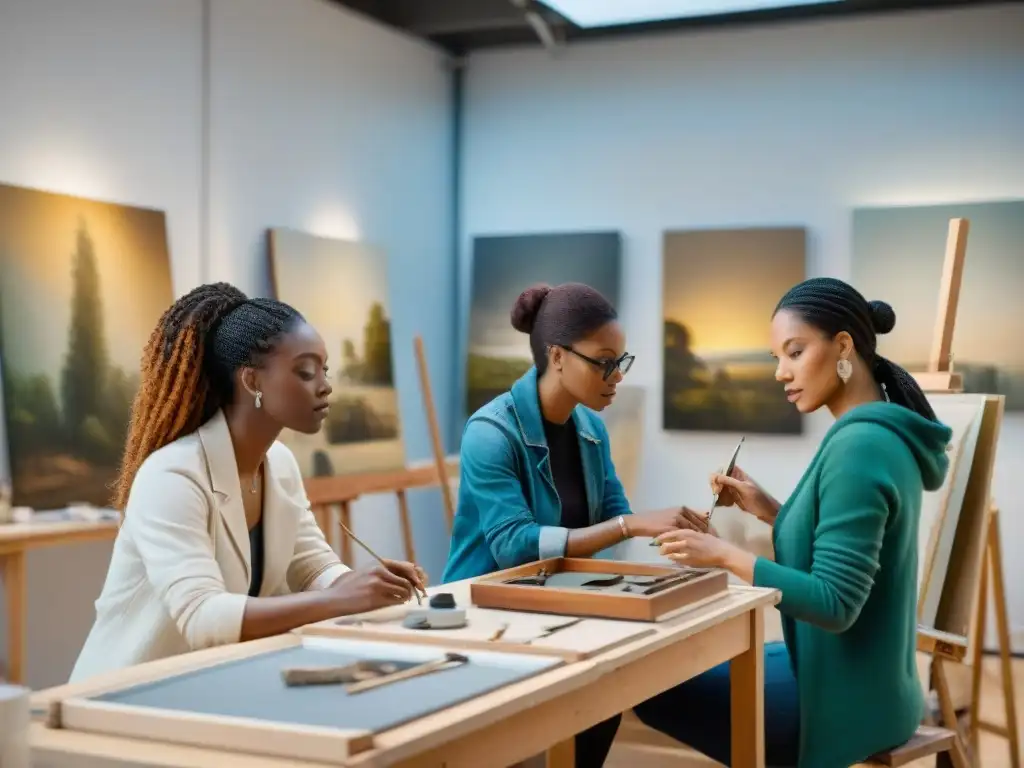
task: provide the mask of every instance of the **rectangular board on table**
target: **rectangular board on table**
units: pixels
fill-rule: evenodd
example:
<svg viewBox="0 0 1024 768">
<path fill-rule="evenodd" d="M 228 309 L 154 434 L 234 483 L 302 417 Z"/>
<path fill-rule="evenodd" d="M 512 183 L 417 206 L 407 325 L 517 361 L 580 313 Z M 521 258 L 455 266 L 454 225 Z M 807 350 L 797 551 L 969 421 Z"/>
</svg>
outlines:
<svg viewBox="0 0 1024 768">
<path fill-rule="evenodd" d="M 359 753 L 373 748 L 376 735 L 563 665 L 560 658 L 479 651 L 460 651 L 464 661 L 415 677 L 393 681 L 370 690 L 350 691 L 346 683 L 293 686 L 285 685 L 284 670 L 347 666 L 359 662 L 392 665 L 391 672 L 444 659 L 448 649 L 354 639 L 311 637 L 289 634 L 271 644 L 261 643 L 233 658 L 216 657 L 201 665 L 189 664 L 186 657 L 180 670 L 149 676 L 141 666 L 138 680 L 83 689 L 52 704 L 48 724 L 68 730 L 241 752 L 254 755 L 339 764 Z"/>
<path fill-rule="evenodd" d="M 471 601 L 476 607 L 639 621 L 656 621 L 685 608 L 728 591 L 728 574 L 720 569 L 695 569 L 644 563 L 584 558 L 551 558 L 494 573 L 474 580 L 470 586 Z"/>
<path fill-rule="evenodd" d="M 635 622 L 599 618 L 575 619 L 543 613 L 517 612 L 459 605 L 466 611 L 466 626 L 457 628 L 432 628 L 422 629 L 406 627 L 402 624 L 411 608 L 407 606 L 397 606 L 366 615 L 326 620 L 298 629 L 299 634 L 323 637 L 355 638 L 439 646 L 462 650 L 471 649 L 560 657 L 567 662 L 581 661 L 650 635 L 656 629 Z"/>
</svg>

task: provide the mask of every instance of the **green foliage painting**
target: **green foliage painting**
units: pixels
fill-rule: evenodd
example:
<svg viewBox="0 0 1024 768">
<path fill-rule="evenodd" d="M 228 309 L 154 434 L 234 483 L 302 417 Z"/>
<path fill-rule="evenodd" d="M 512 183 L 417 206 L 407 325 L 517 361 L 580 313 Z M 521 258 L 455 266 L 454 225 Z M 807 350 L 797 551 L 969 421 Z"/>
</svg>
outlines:
<svg viewBox="0 0 1024 768">
<path fill-rule="evenodd" d="M 285 229 L 270 230 L 270 261 L 276 296 L 299 310 L 324 338 L 328 350 L 333 390 L 330 413 L 321 432 L 313 436 L 288 432 L 281 437 L 293 450 L 305 476 L 326 476 L 392 469 L 404 466 L 405 459 L 399 424 L 397 394 L 394 383 L 391 321 L 388 312 L 386 263 L 383 254 L 363 244 L 325 238 Z"/>
<path fill-rule="evenodd" d="M 103 507 L 109 503 L 138 382 L 138 369 L 143 347 L 159 317 L 173 299 L 164 213 L 4 185 L 0 185 L 0 361 L 3 367 L 5 417 L 14 503 L 47 510 L 82 501 Z"/>
<path fill-rule="evenodd" d="M 614 304 L 619 301 L 621 237 L 617 232 L 578 233 L 495 236 L 476 237 L 474 248 L 467 368 L 466 417 L 505 391 L 532 366 L 528 337 L 512 329 L 510 317 L 515 301 L 523 290 L 537 283 L 583 282 L 598 290 Z"/>
<path fill-rule="evenodd" d="M 717 431 L 771 434 L 798 434 L 803 430 L 800 415 L 785 398 L 783 385 L 775 380 L 775 364 L 769 353 L 771 316 L 777 302 L 788 289 L 805 278 L 805 231 L 801 228 L 673 231 L 664 235 L 663 270 L 664 367 L 663 372 L 663 427 L 667 430 Z"/>
</svg>

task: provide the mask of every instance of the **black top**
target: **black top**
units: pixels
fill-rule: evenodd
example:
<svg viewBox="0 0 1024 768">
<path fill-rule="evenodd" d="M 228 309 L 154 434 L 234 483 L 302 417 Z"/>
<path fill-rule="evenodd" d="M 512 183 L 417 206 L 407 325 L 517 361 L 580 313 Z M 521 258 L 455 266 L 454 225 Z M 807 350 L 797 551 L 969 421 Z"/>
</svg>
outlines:
<svg viewBox="0 0 1024 768">
<path fill-rule="evenodd" d="M 262 518 L 249 531 L 251 558 L 251 578 L 248 596 L 255 597 L 259 595 L 263 579 L 264 563 L 264 548 L 263 523 Z"/>
<path fill-rule="evenodd" d="M 545 434 L 549 449 L 550 466 L 555 485 L 561 504 L 561 526 L 572 529 L 583 528 L 590 526 L 587 495 L 578 435 L 574 419 L 570 418 L 565 424 L 555 424 L 544 419 L 543 423 Z"/>
</svg>

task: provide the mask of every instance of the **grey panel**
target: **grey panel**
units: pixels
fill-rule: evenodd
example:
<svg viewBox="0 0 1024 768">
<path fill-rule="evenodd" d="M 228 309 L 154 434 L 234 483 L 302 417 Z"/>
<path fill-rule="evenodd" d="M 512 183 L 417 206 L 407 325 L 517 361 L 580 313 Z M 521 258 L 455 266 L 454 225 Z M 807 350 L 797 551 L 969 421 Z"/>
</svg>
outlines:
<svg viewBox="0 0 1024 768">
<path fill-rule="evenodd" d="M 467 664 L 348 696 L 344 684 L 288 688 L 282 682 L 281 669 L 293 666 L 343 665 L 359 661 L 359 656 L 323 649 L 298 646 L 239 660 L 98 696 L 96 700 L 125 705 L 258 719 L 282 723 L 364 730 L 377 732 L 389 729 L 526 678 L 559 664 L 558 659 L 522 656 L 514 668 L 489 659 L 479 662 L 475 656 Z M 401 668 L 415 663 L 399 658 L 387 658 Z"/>
</svg>

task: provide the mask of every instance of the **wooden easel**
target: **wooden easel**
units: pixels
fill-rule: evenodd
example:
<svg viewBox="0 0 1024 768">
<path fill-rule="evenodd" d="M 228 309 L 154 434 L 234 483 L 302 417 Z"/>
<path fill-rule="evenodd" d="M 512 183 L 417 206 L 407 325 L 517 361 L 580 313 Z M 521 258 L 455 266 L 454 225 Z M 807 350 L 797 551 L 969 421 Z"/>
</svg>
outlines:
<svg viewBox="0 0 1024 768">
<path fill-rule="evenodd" d="M 974 766 L 984 768 L 977 763 L 979 731 L 985 729 L 1008 738 L 1012 768 L 1020 768 L 1020 746 L 1012 672 L 1009 623 L 1006 603 L 998 511 L 991 498 L 991 475 L 1004 398 L 991 397 L 985 406 L 982 427 L 946 578 L 935 628 L 918 627 L 918 650 L 932 655 L 932 683 L 937 694 L 943 724 L 958 734 L 949 758 L 957 768 L 971 765 L 960 734 L 946 669 L 948 663 L 962 663 L 970 655 L 973 664 L 970 707 L 969 742 Z M 914 376 L 924 391 L 931 394 L 955 394 L 963 391 L 962 377 L 952 370 L 952 341 L 964 265 L 969 222 L 965 219 L 950 219 L 934 341 L 927 371 Z M 1006 727 L 984 722 L 978 716 L 990 578 L 1000 648 Z"/>
<path fill-rule="evenodd" d="M 451 474 L 457 473 L 457 463 L 447 460 L 444 454 L 432 393 L 426 357 L 422 338 L 418 336 L 413 339 L 423 403 L 431 436 L 433 459 L 433 466 L 407 467 L 395 470 L 322 477 L 307 478 L 304 483 L 307 496 L 318 523 L 328 539 L 332 541 L 331 533 L 335 528 L 332 519 L 332 508 L 338 506 L 341 525 L 351 530 L 351 506 L 358 498 L 367 495 L 393 493 L 397 495 L 405 556 L 410 562 L 415 562 L 415 550 L 409 513 L 407 493 L 411 490 L 440 486 L 445 507 L 446 518 L 450 532 L 454 518 L 454 505 L 450 483 Z M 350 538 L 339 525 L 341 560 L 347 564 L 352 564 L 354 554 Z"/>
</svg>

